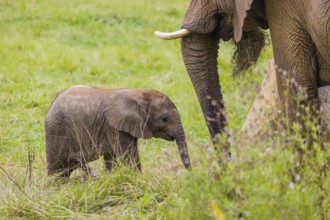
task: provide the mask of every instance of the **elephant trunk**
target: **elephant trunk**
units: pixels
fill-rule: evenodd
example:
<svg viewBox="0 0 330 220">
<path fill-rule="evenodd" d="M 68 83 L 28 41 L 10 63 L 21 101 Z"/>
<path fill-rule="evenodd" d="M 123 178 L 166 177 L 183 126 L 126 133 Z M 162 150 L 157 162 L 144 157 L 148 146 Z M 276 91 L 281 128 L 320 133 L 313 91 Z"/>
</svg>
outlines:
<svg viewBox="0 0 330 220">
<path fill-rule="evenodd" d="M 175 138 L 178 148 L 181 158 L 181 159 L 183 163 L 185 168 L 191 168 L 191 166 L 188 152 L 187 145 L 183 128 L 182 129 L 182 125 L 181 128 L 178 128 L 176 134 Z"/>
<path fill-rule="evenodd" d="M 219 77 L 217 67 L 218 46 L 220 37 L 217 33 L 214 32 L 209 34 L 203 34 L 193 33 L 181 39 L 181 51 L 185 65 L 199 100 L 208 128 L 212 138 L 219 133 L 225 133 L 225 127 L 227 123 L 225 115 L 225 111 L 221 89 L 219 82 Z"/>
</svg>

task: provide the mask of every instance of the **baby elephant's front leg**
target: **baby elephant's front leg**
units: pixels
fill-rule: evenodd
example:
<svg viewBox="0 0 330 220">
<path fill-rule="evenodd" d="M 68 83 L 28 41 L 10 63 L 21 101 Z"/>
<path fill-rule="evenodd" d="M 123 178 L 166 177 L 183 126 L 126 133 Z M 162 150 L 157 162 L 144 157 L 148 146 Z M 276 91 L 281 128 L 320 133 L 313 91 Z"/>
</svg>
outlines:
<svg viewBox="0 0 330 220">
<path fill-rule="evenodd" d="M 114 136 L 111 137 L 112 141 L 111 142 L 112 150 L 105 153 L 104 152 L 104 157 L 105 165 L 108 171 L 111 171 L 115 162 L 123 162 L 131 166 L 134 166 L 135 170 L 141 171 L 141 165 L 138 152 L 137 145 L 137 138 L 132 136 L 129 134 L 125 132 L 116 132 Z"/>
<path fill-rule="evenodd" d="M 135 138 L 129 143 L 126 142 L 128 141 L 123 141 L 125 142 L 121 143 L 121 147 L 123 151 L 122 158 L 128 164 L 132 166 L 134 166 L 135 170 L 142 171 L 141 165 L 138 152 L 137 143 L 137 138 Z"/>
<path fill-rule="evenodd" d="M 114 153 L 110 151 L 109 152 L 105 152 L 104 155 L 104 163 L 107 171 L 110 172 L 111 172 L 111 171 L 113 167 L 114 161 L 116 157 Z"/>
<path fill-rule="evenodd" d="M 137 143 L 137 138 L 130 135 L 126 133 L 122 132 L 121 131 L 118 140 L 118 151 L 119 155 L 117 154 L 121 160 L 125 161 L 128 165 L 134 166 L 135 169 L 139 171 L 141 171 L 141 165 L 138 152 Z"/>
</svg>

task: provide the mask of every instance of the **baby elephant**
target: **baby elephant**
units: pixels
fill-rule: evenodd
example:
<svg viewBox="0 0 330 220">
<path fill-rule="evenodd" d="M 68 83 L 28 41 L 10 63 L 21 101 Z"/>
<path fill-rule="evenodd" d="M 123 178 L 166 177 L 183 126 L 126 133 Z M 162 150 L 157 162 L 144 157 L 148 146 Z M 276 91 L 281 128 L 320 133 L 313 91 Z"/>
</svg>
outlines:
<svg viewBox="0 0 330 220">
<path fill-rule="evenodd" d="M 191 167 L 184 132 L 178 112 L 175 106 L 167 96 L 157 91 L 152 90 L 134 89 L 104 89 L 78 85 L 67 89 L 58 95 L 51 105 L 47 114 L 45 121 L 46 145 L 46 151 L 48 175 L 57 173 L 61 177 L 68 178 L 74 169 L 80 167 L 86 170 L 88 162 L 98 159 L 103 154 L 106 168 L 110 171 L 114 162 L 121 160 L 129 164 L 134 165 L 136 169 L 141 170 L 137 146 L 137 138 L 142 138 L 149 139 L 152 137 L 158 137 L 170 141 L 176 140 L 180 155 L 184 165 L 187 168 Z"/>
</svg>

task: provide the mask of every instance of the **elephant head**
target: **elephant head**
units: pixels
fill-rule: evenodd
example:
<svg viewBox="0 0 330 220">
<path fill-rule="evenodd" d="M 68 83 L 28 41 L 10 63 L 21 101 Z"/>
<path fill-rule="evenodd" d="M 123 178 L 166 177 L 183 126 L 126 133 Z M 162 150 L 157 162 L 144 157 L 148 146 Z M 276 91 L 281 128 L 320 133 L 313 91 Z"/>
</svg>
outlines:
<svg viewBox="0 0 330 220">
<path fill-rule="evenodd" d="M 255 63 L 264 45 L 264 37 L 263 33 L 259 27 L 267 28 L 267 22 L 264 15 L 264 8 L 263 1 L 257 0 L 224 0 L 192 0 L 186 13 L 181 30 L 170 33 L 155 32 L 155 35 L 164 39 L 169 39 L 182 38 L 181 43 L 181 48 L 183 59 L 201 105 L 208 127 L 210 133 L 213 138 L 216 133 L 224 133 L 226 122 L 223 99 L 220 86 L 217 65 L 219 42 L 221 39 L 225 41 L 233 38 L 236 42 L 235 44 L 237 48 L 233 56 L 234 74 L 242 72 Z"/>
<path fill-rule="evenodd" d="M 105 108 L 104 114 L 109 125 L 120 131 L 123 131 L 130 134 L 135 137 L 148 139 L 152 137 L 161 138 L 170 141 L 176 141 L 183 164 L 186 168 L 190 168 L 190 161 L 188 153 L 184 130 L 180 118 L 178 111 L 170 99 L 165 95 L 157 91 L 152 90 L 150 91 L 134 89 L 123 89 L 116 92 L 109 97 L 109 106 Z"/>
</svg>

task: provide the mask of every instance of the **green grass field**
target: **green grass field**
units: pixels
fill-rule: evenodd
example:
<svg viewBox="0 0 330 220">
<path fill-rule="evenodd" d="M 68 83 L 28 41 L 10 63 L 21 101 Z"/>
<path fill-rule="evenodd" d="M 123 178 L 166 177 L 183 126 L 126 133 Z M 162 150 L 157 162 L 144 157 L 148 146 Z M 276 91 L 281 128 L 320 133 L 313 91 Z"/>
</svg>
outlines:
<svg viewBox="0 0 330 220">
<path fill-rule="evenodd" d="M 289 142 L 268 140 L 242 152 L 245 146 L 235 145 L 235 139 L 255 97 L 264 74 L 264 69 L 272 56 L 271 45 L 267 46 L 255 68 L 243 77 L 232 79 L 231 74 L 231 57 L 234 49 L 229 42 L 220 45 L 219 66 L 220 78 L 226 106 L 233 146 L 233 159 L 224 170 L 217 165 L 204 119 L 198 101 L 187 74 L 181 57 L 179 41 L 162 41 L 153 36 L 154 30 L 171 31 L 180 28 L 189 1 L 170 0 L 164 1 L 148 0 L 105 1 L 75 0 L 70 1 L 34 0 L 1 0 L 0 5 L 0 202 L 0 218 L 7 219 L 214 219 L 257 219 L 330 219 L 330 184 L 329 171 L 330 147 L 323 151 L 315 143 L 316 155 L 306 155 L 308 163 L 303 172 L 304 176 L 299 184 L 293 183 L 288 172 L 293 169 L 295 158 Z M 102 159 L 91 164 L 100 176 L 96 179 L 81 180 L 78 169 L 67 184 L 50 185 L 46 173 L 44 119 L 50 104 L 57 94 L 66 88 L 77 84 L 101 87 L 123 87 L 156 89 L 168 95 L 178 107 L 187 137 L 189 151 L 194 169 L 190 172 L 183 168 L 175 143 L 158 139 L 140 140 L 139 145 L 143 174 L 136 173 L 128 167 L 120 166 L 109 175 L 104 170 Z"/>
</svg>

